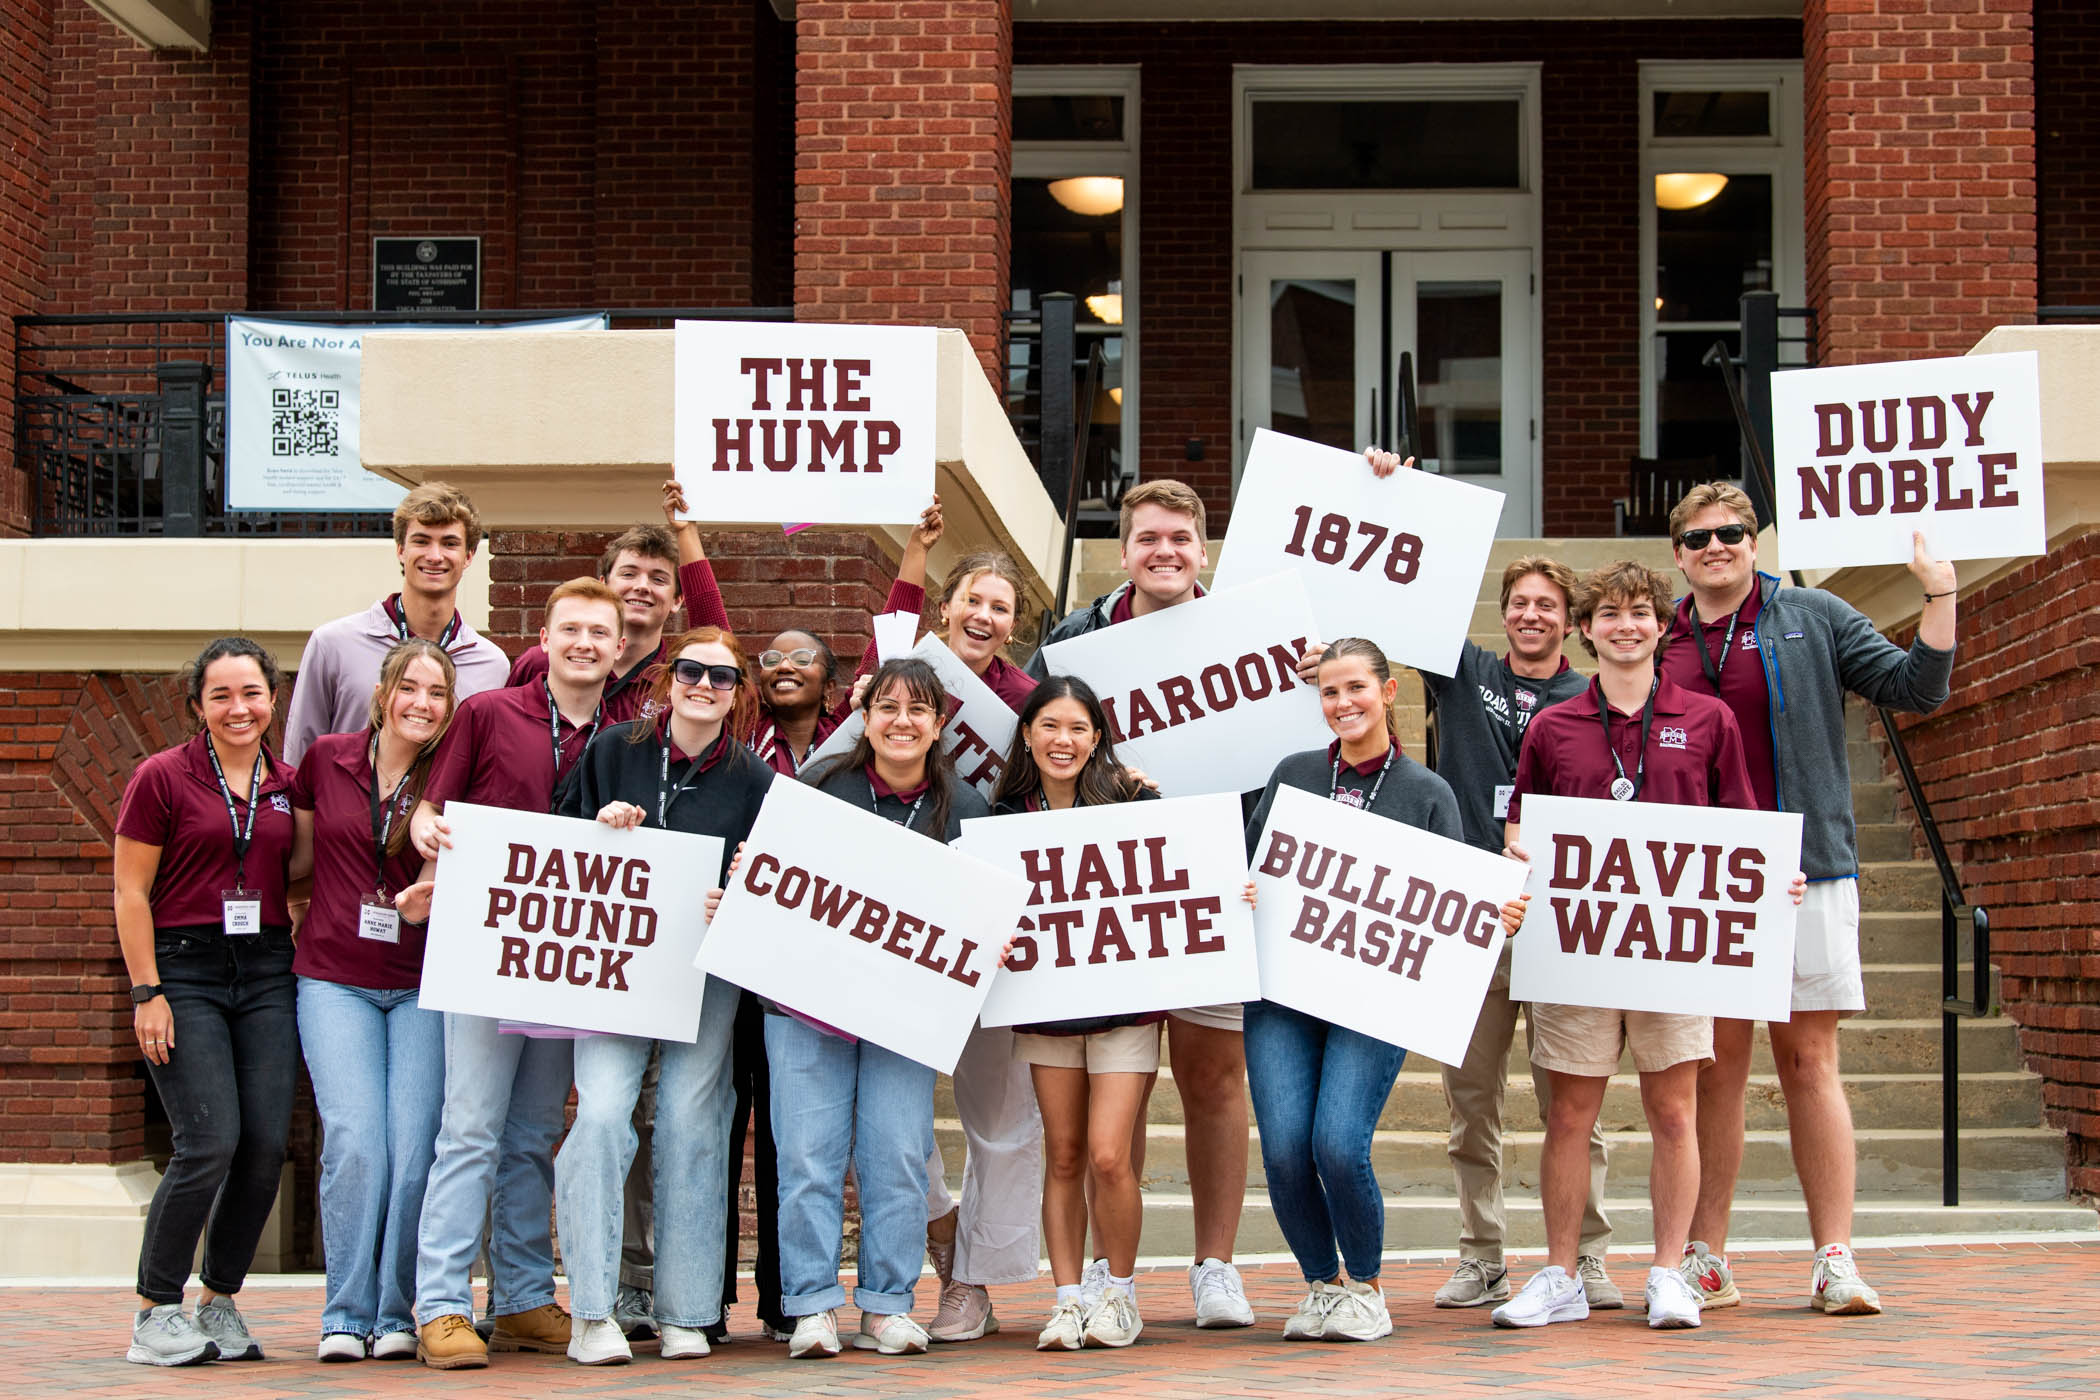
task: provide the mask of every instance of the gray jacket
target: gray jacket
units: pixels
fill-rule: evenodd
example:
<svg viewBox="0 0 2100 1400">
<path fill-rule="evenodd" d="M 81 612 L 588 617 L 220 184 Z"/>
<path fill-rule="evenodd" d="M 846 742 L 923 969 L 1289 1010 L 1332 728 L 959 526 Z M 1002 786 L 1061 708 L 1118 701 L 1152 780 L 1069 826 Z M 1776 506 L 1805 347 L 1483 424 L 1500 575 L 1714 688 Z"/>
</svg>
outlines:
<svg viewBox="0 0 2100 1400">
<path fill-rule="evenodd" d="M 1134 586 L 1127 579 L 1108 594 L 1096 599 L 1092 604 L 1076 610 L 1051 627 L 1041 639 L 1036 651 L 1023 669 L 1038 682 L 1048 679 L 1049 674 L 1042 650 L 1051 644 L 1090 633 L 1110 625 L 1114 609 L 1123 596 Z"/>
<path fill-rule="evenodd" d="M 1779 808 L 1804 814 L 1802 868 L 1811 880 L 1852 877 L 1858 873 L 1857 841 L 1846 749 L 1844 705 L 1848 691 L 1890 708 L 1926 713 L 1938 707 L 1948 696 L 1954 654 L 1915 640 L 1907 651 L 1884 639 L 1865 616 L 1837 596 L 1816 588 L 1781 588 L 1778 577 L 1760 572 L 1761 609 L 1752 627 L 1764 659 Z"/>
</svg>

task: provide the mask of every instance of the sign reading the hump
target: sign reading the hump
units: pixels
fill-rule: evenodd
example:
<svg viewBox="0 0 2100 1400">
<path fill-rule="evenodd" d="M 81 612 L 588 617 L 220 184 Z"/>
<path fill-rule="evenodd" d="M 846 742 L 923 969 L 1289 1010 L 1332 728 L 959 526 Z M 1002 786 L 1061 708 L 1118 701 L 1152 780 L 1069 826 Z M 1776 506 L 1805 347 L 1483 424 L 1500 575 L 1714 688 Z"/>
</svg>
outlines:
<svg viewBox="0 0 2100 1400">
<path fill-rule="evenodd" d="M 2046 552 L 2037 356 L 2032 351 L 1788 371 L 1771 376 L 1774 458 L 1781 560 L 1789 569 L 1908 563 L 1913 555 L 1912 531 L 1923 532 L 1928 550 L 1944 560 L 2015 557 Z"/>
<path fill-rule="evenodd" d="M 690 507 L 688 519 L 892 525 L 916 520 L 934 494 L 934 412 L 938 331 L 930 327 L 678 321 L 674 333 L 674 469 Z"/>
</svg>

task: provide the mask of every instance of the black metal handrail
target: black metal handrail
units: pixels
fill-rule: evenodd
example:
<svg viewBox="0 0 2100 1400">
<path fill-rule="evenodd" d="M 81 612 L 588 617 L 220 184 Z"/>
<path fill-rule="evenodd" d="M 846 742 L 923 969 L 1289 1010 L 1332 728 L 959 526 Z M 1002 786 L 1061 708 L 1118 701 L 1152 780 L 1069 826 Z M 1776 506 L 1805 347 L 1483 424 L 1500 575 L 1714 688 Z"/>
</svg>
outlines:
<svg viewBox="0 0 2100 1400">
<path fill-rule="evenodd" d="M 1922 832 L 1940 883 L 1942 935 L 1942 1149 L 1943 1205 L 1959 1205 L 1959 1018 L 1989 1016 L 1990 938 L 1988 909 L 1968 904 L 1963 887 L 1891 708 L 1874 706 L 1900 778 Z M 1753 293 L 1743 296 L 1743 356 L 1740 363 L 1719 339 L 1707 351 L 1703 361 L 1721 373 L 1736 418 L 1754 490 L 1762 490 L 1764 511 L 1777 499 L 1771 463 L 1770 375 L 1778 368 L 1778 345 L 1787 342 L 1776 334 L 1780 317 L 1809 314 L 1779 309 L 1775 293 Z M 1966 1000 L 1959 995 L 1960 927 L 1966 920 L 1971 934 L 1972 991 Z M 1800 570 L 1788 570 L 1796 587 L 1805 584 Z M 1754 414 L 1748 397 L 1756 394 L 1761 411 Z M 1805 343 L 1814 346 L 1812 323 Z"/>
</svg>

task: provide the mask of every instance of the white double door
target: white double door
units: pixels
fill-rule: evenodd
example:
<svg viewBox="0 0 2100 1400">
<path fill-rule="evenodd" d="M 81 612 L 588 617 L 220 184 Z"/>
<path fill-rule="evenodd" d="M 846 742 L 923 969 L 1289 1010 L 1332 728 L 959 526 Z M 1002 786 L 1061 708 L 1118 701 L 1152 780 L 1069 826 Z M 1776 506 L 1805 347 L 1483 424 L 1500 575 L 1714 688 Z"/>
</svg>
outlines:
<svg viewBox="0 0 2100 1400">
<path fill-rule="evenodd" d="M 1538 463 L 1531 254 L 1524 250 L 1446 251 L 1248 250 L 1242 253 L 1238 470 L 1258 426 L 1351 450 L 1371 443 L 1412 449 L 1422 467 L 1503 492 L 1500 535 L 1535 535 Z M 1406 422 L 1402 365 L 1412 370 L 1415 419 Z"/>
</svg>

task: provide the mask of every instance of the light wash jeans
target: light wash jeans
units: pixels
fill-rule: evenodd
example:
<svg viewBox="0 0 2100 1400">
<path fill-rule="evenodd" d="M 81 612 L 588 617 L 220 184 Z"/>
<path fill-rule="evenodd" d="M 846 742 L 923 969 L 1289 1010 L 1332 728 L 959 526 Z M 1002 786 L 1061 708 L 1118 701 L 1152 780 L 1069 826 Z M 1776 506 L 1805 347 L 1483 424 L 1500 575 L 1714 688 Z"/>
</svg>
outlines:
<svg viewBox="0 0 2100 1400">
<path fill-rule="evenodd" d="M 561 1133 L 571 1078 L 571 1041 L 501 1034 L 496 1019 L 445 1013 L 445 1104 L 419 1230 L 416 1317 L 424 1325 L 448 1313 L 473 1317 L 470 1274 L 486 1214 L 489 1223 L 490 1311 L 502 1317 L 554 1301 L 551 1213 L 554 1144 Z"/>
<path fill-rule="evenodd" d="M 780 1014 L 767 1015 L 766 1031 L 772 1098 L 772 1122 L 778 1158 L 782 1310 L 793 1318 L 843 1306 L 847 1297 L 837 1275 L 843 1224 L 843 1186 L 849 1155 L 857 1183 L 861 1223 L 855 1304 L 870 1314 L 909 1314 L 926 1244 L 926 1162 L 933 1145 L 934 1070 L 865 1041 L 852 1043 Z"/>
<path fill-rule="evenodd" d="M 633 1114 L 653 1048 L 661 1045 L 652 1146 L 654 1269 L 654 1315 L 658 1323 L 697 1329 L 720 1321 L 727 1237 L 727 1156 L 734 1088 L 731 1073 L 732 1036 L 740 988 L 710 977 L 704 984 L 697 1042 L 689 1044 L 615 1035 L 592 1035 L 573 1042 L 578 1112 L 556 1163 L 557 1208 L 573 1314 L 583 1320 L 611 1318 L 620 1276 L 624 1185 L 639 1145 Z"/>
<path fill-rule="evenodd" d="M 444 1087 L 444 1016 L 419 1008 L 417 989 L 375 990 L 301 976 L 297 988 L 299 1032 L 324 1134 L 320 1165 L 320 1214 L 326 1261 L 327 1288 L 321 1321 L 322 1332 L 374 1337 L 413 1328 L 418 1226 L 441 1116 Z"/>
</svg>

